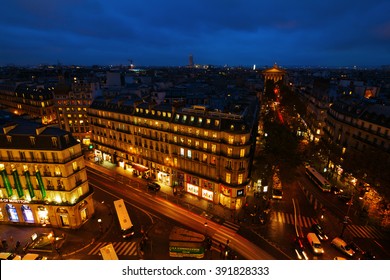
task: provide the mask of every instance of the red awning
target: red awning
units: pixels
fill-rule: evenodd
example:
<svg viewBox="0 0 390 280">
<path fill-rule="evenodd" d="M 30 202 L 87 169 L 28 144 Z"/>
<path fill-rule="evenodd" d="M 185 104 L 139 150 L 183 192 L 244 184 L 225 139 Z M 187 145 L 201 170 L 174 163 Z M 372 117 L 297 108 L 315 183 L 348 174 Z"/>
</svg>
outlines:
<svg viewBox="0 0 390 280">
<path fill-rule="evenodd" d="M 132 167 L 137 170 L 141 172 L 144 172 L 149 170 L 149 168 L 145 166 L 137 164 L 132 164 Z"/>
</svg>

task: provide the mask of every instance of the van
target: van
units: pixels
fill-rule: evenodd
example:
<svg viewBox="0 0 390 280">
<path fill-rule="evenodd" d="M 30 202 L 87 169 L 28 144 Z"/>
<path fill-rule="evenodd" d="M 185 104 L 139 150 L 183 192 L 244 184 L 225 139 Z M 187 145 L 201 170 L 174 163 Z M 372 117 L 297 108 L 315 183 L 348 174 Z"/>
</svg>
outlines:
<svg viewBox="0 0 390 280">
<path fill-rule="evenodd" d="M 331 241 L 331 245 L 333 246 L 343 253 L 351 257 L 356 253 L 348 246 L 348 245 L 344 240 L 338 237 L 336 237 Z"/>
<path fill-rule="evenodd" d="M 38 254 L 34 253 L 28 253 L 24 256 L 23 256 L 22 260 L 47 260 L 47 257 L 44 257 Z"/>
<path fill-rule="evenodd" d="M 323 254 L 324 252 L 324 250 L 322 246 L 320 241 L 315 233 L 311 232 L 307 234 L 307 239 L 315 255 L 316 254 Z"/>
</svg>

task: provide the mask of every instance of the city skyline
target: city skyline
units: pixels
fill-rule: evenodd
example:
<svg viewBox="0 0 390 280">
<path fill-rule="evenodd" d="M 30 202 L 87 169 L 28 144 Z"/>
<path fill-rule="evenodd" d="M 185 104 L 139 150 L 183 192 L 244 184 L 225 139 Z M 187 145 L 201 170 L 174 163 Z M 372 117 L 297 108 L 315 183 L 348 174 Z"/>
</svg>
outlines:
<svg viewBox="0 0 390 280">
<path fill-rule="evenodd" d="M 262 65 L 271 65 L 275 62 L 282 66 L 371 67 L 389 65 L 390 49 L 390 22 L 386 14 L 390 7 L 388 1 L 329 1 L 322 3 L 307 1 L 294 2 L 280 1 L 276 3 L 261 1 L 207 1 L 185 2 L 172 0 L 163 2 L 150 0 L 140 2 L 116 1 L 112 2 L 98 1 L 80 1 L 55 2 L 40 0 L 32 2 L 22 0 L 3 3 L 4 16 L 0 19 L 0 34 L 2 38 L 2 51 L 0 55 L 0 66 L 12 64 L 23 66 L 43 64 L 108 65 L 124 65 L 132 63 L 141 66 L 185 66 L 189 64 L 189 56 L 193 54 L 193 63 L 199 64 L 241 66 Z"/>
</svg>

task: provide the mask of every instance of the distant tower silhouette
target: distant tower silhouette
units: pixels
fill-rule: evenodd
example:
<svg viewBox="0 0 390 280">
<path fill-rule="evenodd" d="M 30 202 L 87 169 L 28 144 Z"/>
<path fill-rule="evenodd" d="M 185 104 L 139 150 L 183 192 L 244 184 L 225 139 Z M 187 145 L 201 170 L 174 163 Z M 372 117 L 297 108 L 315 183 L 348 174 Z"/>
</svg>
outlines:
<svg viewBox="0 0 390 280">
<path fill-rule="evenodd" d="M 189 67 L 193 67 L 194 65 L 193 56 L 194 55 L 190 54 L 189 59 Z"/>
</svg>

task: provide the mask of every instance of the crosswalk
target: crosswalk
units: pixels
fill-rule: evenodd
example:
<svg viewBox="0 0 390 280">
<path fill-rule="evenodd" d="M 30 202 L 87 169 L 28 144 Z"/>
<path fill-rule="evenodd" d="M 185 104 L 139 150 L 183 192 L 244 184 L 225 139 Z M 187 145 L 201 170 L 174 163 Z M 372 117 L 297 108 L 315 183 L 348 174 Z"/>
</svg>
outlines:
<svg viewBox="0 0 390 280">
<path fill-rule="evenodd" d="M 294 225 L 296 224 L 304 228 L 310 228 L 312 224 L 317 222 L 315 218 L 298 215 L 297 214 L 296 220 L 292 213 L 278 212 L 271 212 L 270 215 L 270 219 L 271 221 L 275 221 L 281 223 L 289 224 Z"/>
<path fill-rule="evenodd" d="M 370 226 L 348 225 L 347 225 L 346 229 L 347 228 L 353 237 L 365 238 L 380 239 L 384 239 L 386 238 L 384 234 L 379 231 L 375 228 Z"/>
<path fill-rule="evenodd" d="M 99 255 L 100 253 L 100 248 L 101 248 L 111 243 L 112 243 L 117 255 L 128 256 L 136 256 L 138 255 L 137 250 L 137 242 L 97 242 L 93 248 L 88 252 L 88 255 Z"/>
<path fill-rule="evenodd" d="M 228 221 L 224 221 L 223 224 L 224 226 L 237 232 L 239 230 L 240 226 L 232 222 Z"/>
<path fill-rule="evenodd" d="M 270 220 L 276 222 L 288 224 L 293 225 L 297 224 L 303 228 L 310 228 L 312 224 L 317 222 L 315 218 L 298 215 L 295 222 L 294 215 L 291 213 L 279 212 L 271 212 L 270 216 Z M 348 230 L 352 237 L 362 238 L 381 239 L 386 239 L 385 235 L 374 227 L 370 226 L 352 225 L 347 225 L 346 229 Z"/>
</svg>

